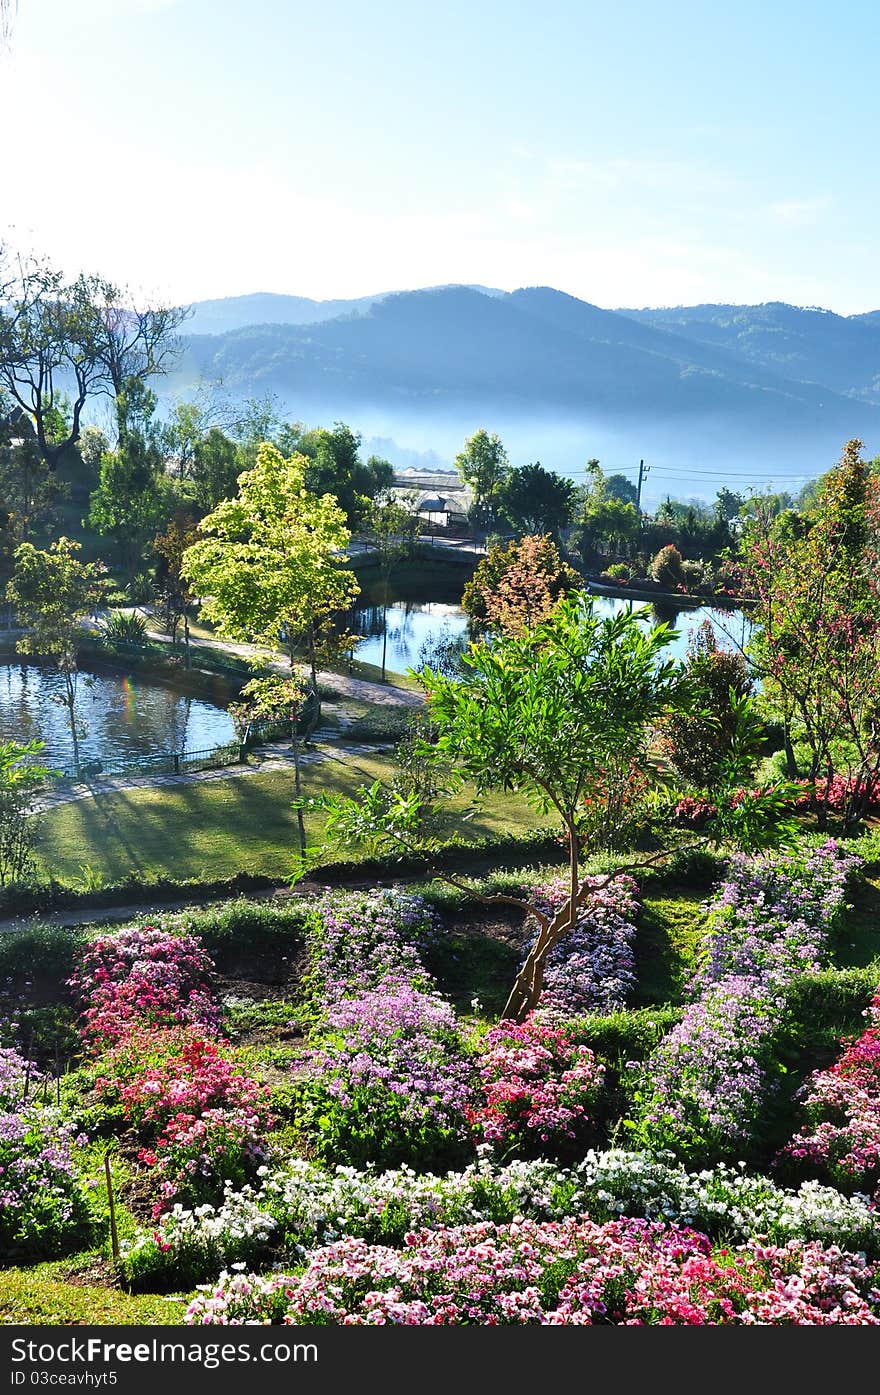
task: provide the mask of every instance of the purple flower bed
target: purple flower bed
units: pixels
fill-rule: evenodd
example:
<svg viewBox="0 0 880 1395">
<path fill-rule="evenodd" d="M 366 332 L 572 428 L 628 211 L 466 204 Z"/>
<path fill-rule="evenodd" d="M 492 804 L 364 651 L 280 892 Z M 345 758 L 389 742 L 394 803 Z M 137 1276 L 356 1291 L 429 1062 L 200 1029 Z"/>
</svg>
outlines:
<svg viewBox="0 0 880 1395">
<path fill-rule="evenodd" d="M 734 856 L 728 873 L 708 907 L 710 929 L 703 962 L 689 987 L 694 994 L 728 976 L 751 977 L 778 987 L 800 973 L 819 969 L 828 939 L 844 906 L 847 882 L 861 860 L 844 852 L 832 838 L 807 857 L 785 856 L 766 861 Z"/>
<path fill-rule="evenodd" d="M 320 908 L 320 924 L 311 942 L 310 986 L 320 1021 L 301 1069 L 299 1122 L 318 1158 L 327 1162 L 392 1166 L 402 1162 L 429 1165 L 461 1161 L 470 1145 L 466 1110 L 471 1101 L 471 1070 L 453 1008 L 435 991 L 433 980 L 421 964 L 417 943 L 434 932 L 434 919 L 420 898 L 397 892 L 378 891 L 368 895 L 326 898 Z"/>
<path fill-rule="evenodd" d="M 595 889 L 601 878 L 588 878 L 591 889 L 588 902 L 581 910 L 572 930 L 559 941 L 548 958 L 539 1010 L 541 1016 L 568 1017 L 593 1012 L 607 1014 L 623 1008 L 635 985 L 636 977 L 633 944 L 636 932 L 634 922 L 639 910 L 638 887 L 631 877 L 623 876 L 600 889 Z M 553 915 L 568 897 L 568 883 L 561 877 L 535 887 L 532 894 L 537 905 Z"/>
<path fill-rule="evenodd" d="M 656 1149 L 668 1148 L 686 1155 L 690 1152 L 721 1156 L 732 1146 L 746 1142 L 762 1107 L 768 1059 L 768 1040 L 783 1004 L 771 996 L 763 984 L 747 977 L 731 977 L 709 987 L 698 1002 L 688 1007 L 679 1023 L 666 1035 L 640 1072 L 636 1096 L 638 1120 L 635 1136 L 644 1145 Z"/>
<path fill-rule="evenodd" d="M 43 1079 L 17 1052 L 3 1049 L 0 1053 L 0 1253 L 12 1258 L 46 1258 L 69 1248 L 72 1242 L 89 1238 L 90 1214 L 74 1165 L 76 1149 L 86 1139 L 77 1137 L 56 1108 L 41 1105 L 33 1092 Z M 25 1100 L 25 1084 L 31 1092 Z"/>
<path fill-rule="evenodd" d="M 642 1146 L 672 1149 L 682 1156 L 716 1159 L 733 1145 L 747 1145 L 772 1084 L 773 1040 L 780 1024 L 783 1002 L 775 994 L 797 974 L 819 968 L 829 935 L 844 905 L 846 882 L 860 860 L 843 852 L 832 839 L 806 857 L 780 857 L 770 861 L 737 857 L 710 906 L 710 927 L 705 962 L 690 984 L 691 991 L 701 995 L 638 1071 L 635 1090 L 635 1116 L 629 1125 Z"/>
<path fill-rule="evenodd" d="M 326 895 L 318 905 L 316 925 L 310 937 L 308 982 L 320 1011 L 341 998 L 372 989 L 391 980 L 431 990 L 433 982 L 421 962 L 418 946 L 436 933 L 436 917 L 419 897 L 393 889 L 362 894 Z"/>
</svg>

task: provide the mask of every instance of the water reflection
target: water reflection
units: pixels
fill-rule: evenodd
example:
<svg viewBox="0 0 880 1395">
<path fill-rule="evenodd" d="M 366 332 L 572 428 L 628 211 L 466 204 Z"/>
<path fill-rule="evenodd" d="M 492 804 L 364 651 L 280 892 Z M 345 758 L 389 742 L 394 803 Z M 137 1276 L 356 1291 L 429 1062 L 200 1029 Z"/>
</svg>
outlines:
<svg viewBox="0 0 880 1395">
<path fill-rule="evenodd" d="M 208 749 L 232 739 L 235 730 L 227 711 L 213 704 L 128 675 L 80 673 L 78 680 L 77 714 L 87 728 L 79 743 L 82 763 L 97 761 L 106 767 L 161 753 Z M 26 742 L 37 737 L 47 743 L 42 759 L 59 768 L 69 769 L 74 761 L 66 708 L 58 701 L 63 691 L 63 679 L 57 671 L 18 663 L 0 664 L 0 739 Z"/>
<path fill-rule="evenodd" d="M 391 671 L 401 673 L 418 666 L 420 650 L 441 641 L 468 636 L 468 619 L 460 606 L 441 602 L 421 602 L 396 598 L 387 605 L 388 635 L 386 665 Z M 732 608 L 698 607 L 681 607 L 664 599 L 647 601 L 595 594 L 592 598 L 597 614 L 606 619 L 626 609 L 645 611 L 645 624 L 669 623 L 678 632 L 668 651 L 671 656 L 684 659 L 691 633 L 708 619 L 722 647 L 744 648 L 753 628 L 744 612 Z M 356 650 L 357 658 L 380 667 L 382 659 L 383 605 L 375 603 L 354 607 L 349 624 L 353 632 L 366 637 Z"/>
</svg>

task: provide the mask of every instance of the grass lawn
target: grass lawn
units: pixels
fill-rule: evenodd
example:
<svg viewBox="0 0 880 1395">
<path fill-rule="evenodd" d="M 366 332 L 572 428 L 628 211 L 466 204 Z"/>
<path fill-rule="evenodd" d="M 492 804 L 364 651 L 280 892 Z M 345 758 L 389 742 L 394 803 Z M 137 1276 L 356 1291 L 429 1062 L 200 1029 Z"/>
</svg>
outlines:
<svg viewBox="0 0 880 1395">
<path fill-rule="evenodd" d="M 41 818 L 39 852 L 40 871 L 70 885 L 81 884 L 86 864 L 110 882 L 135 874 L 149 880 L 157 877 L 219 879 L 242 871 L 282 878 L 290 873 L 291 854 L 296 846 L 296 818 L 289 804 L 294 795 L 293 770 L 170 786 L 114 792 L 56 807 Z M 444 814 L 448 834 L 469 838 L 525 832 L 548 825 L 522 799 L 500 794 L 487 799 L 480 813 L 466 822 L 461 818 L 467 803 L 464 794 L 448 801 Z M 303 768 L 304 793 L 310 795 L 333 792 L 352 793 L 357 786 L 389 775 L 390 763 L 381 755 L 320 762 Z M 309 843 L 319 844 L 322 833 L 322 817 L 313 815 L 305 819 Z"/>
<path fill-rule="evenodd" d="M 76 1274 L 75 1260 L 49 1262 L 25 1269 L 0 1269 L 0 1324 L 67 1325 L 178 1325 L 182 1323 L 185 1303 L 151 1295 L 133 1296 L 98 1283 L 82 1282 L 83 1276 Z M 94 1265 L 94 1256 L 87 1256 L 87 1260 Z"/>
</svg>

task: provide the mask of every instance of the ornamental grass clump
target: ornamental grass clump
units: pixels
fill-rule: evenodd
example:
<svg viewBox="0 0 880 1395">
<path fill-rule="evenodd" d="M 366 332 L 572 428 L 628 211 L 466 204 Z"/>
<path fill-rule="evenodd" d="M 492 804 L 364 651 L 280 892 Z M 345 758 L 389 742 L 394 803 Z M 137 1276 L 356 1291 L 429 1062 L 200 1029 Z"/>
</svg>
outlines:
<svg viewBox="0 0 880 1395">
<path fill-rule="evenodd" d="M 636 930 L 634 922 L 640 909 L 638 887 L 631 877 L 622 876 L 603 886 L 603 878 L 586 878 L 590 890 L 573 928 L 561 938 L 550 953 L 544 975 L 544 984 L 538 1010 L 542 1017 L 568 1017 L 588 1013 L 611 1013 L 625 1006 L 635 986 L 636 974 L 633 946 Z M 539 908 L 552 915 L 565 905 L 570 890 L 562 877 L 534 886 L 532 896 Z"/>
<path fill-rule="evenodd" d="M 218 1030 L 221 1012 L 214 989 L 214 963 L 194 936 L 173 934 L 154 927 L 124 929 L 95 939 L 83 950 L 78 967 L 68 982 L 83 1006 L 83 1034 L 94 1049 L 100 1049 L 126 1036 L 136 1026 L 159 1027 L 192 1024 L 209 1033 Z"/>
<path fill-rule="evenodd" d="M 187 1324 L 510 1325 L 880 1325 L 876 1267 L 863 1256 L 794 1241 L 782 1248 L 756 1240 L 736 1248 L 713 1248 L 708 1238 L 694 1231 L 643 1220 L 614 1220 L 600 1225 L 582 1216 L 559 1222 L 518 1221 L 508 1225 L 481 1224 L 410 1233 L 400 1251 L 350 1238 L 317 1251 L 300 1277 L 223 1274 L 190 1304 L 183 1319 Z"/>
<path fill-rule="evenodd" d="M 806 1123 L 781 1152 L 780 1163 L 811 1164 L 817 1166 L 839 1186 L 847 1190 L 855 1189 L 871 1194 L 875 1206 L 880 1205 L 880 994 L 878 990 L 866 1012 L 869 1025 L 859 1037 L 849 1043 L 837 1061 L 828 1069 L 816 1071 L 802 1088 L 801 1095 Z"/>
<path fill-rule="evenodd" d="M 546 1156 L 562 1151 L 568 1154 L 590 1134 L 592 1108 L 599 1094 L 605 1070 L 588 1047 L 575 1045 L 565 1031 L 530 1016 L 523 1024 L 503 1022 L 486 1033 L 479 1062 L 480 1099 L 467 1113 L 478 1142 L 490 1144 L 500 1158 Z"/>
<path fill-rule="evenodd" d="M 831 838 L 807 855 L 784 855 L 762 860 L 735 855 L 725 878 L 707 907 L 709 928 L 699 969 L 689 985 L 692 994 L 728 976 L 750 977 L 779 988 L 799 974 L 820 969 L 830 935 L 834 930 L 845 907 L 847 884 L 862 860 L 846 852 Z"/>
</svg>

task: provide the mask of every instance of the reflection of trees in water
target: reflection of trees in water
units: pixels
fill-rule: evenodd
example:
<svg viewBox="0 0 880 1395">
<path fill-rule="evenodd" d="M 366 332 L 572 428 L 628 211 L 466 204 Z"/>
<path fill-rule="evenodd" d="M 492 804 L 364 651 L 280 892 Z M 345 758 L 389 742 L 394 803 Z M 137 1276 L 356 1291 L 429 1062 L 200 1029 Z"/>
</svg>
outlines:
<svg viewBox="0 0 880 1395">
<path fill-rule="evenodd" d="M 687 614 L 685 609 L 665 600 L 655 599 L 651 603 L 652 620 L 654 624 L 666 623 L 675 628 L 686 628 L 687 626 L 679 623 L 679 618 L 683 613 Z"/>
<path fill-rule="evenodd" d="M 79 709 L 89 731 L 81 747 L 81 758 L 109 764 L 167 752 L 207 748 L 227 740 L 232 726 L 222 708 L 157 685 L 134 685 L 122 676 L 95 676 L 83 674 Z M 32 665 L 3 665 L 0 671 L 0 739 L 26 740 L 36 737 L 46 742 L 46 757 L 66 767 L 72 759 L 72 741 L 63 710 L 53 699 L 61 691 L 61 675 Z"/>
</svg>

